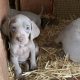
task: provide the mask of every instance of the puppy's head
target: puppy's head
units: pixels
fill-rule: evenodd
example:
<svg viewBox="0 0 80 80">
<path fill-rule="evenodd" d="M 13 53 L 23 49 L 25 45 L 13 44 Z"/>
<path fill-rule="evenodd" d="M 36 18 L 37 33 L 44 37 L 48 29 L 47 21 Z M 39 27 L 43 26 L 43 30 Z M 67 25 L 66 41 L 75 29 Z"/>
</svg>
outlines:
<svg viewBox="0 0 80 80">
<path fill-rule="evenodd" d="M 30 39 L 31 40 L 32 40 L 38 36 L 40 32 L 36 24 L 27 17 L 21 14 L 19 14 L 11 18 L 9 23 L 9 27 L 10 31 L 9 29 L 12 40 L 13 39 L 15 39 L 20 42 L 24 42 L 28 43 Z"/>
</svg>

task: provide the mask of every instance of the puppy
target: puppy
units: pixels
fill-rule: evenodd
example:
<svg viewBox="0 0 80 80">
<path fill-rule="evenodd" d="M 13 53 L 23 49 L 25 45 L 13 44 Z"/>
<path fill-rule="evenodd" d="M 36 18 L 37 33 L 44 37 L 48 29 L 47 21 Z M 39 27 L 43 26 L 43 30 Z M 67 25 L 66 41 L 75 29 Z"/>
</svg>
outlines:
<svg viewBox="0 0 80 80">
<path fill-rule="evenodd" d="M 80 63 L 80 18 L 77 19 L 73 21 L 67 26 L 66 27 L 59 35 L 55 41 L 58 43 L 58 42 L 62 42 L 64 52 L 65 52 L 72 61 Z"/>
<path fill-rule="evenodd" d="M 18 77 L 19 77 L 22 72 L 22 70 L 19 64 L 20 63 L 22 63 L 28 60 L 30 61 L 30 69 L 32 70 L 37 68 L 36 60 L 36 56 L 38 52 L 38 48 L 39 50 L 38 46 L 36 46 L 33 40 L 37 37 L 39 36 L 40 32 L 40 31 L 36 24 L 26 16 L 21 14 L 19 14 L 17 15 L 12 17 L 9 22 L 8 31 L 6 30 L 8 32 L 5 32 L 6 34 L 9 38 L 9 47 L 11 55 L 10 57 L 12 62 L 13 63 L 17 78 Z"/>
</svg>

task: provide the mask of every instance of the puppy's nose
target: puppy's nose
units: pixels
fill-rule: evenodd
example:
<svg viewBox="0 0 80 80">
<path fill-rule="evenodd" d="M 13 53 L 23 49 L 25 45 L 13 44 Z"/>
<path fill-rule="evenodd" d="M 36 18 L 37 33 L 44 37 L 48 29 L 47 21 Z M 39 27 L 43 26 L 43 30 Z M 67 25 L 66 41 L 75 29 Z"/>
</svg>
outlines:
<svg viewBox="0 0 80 80">
<path fill-rule="evenodd" d="M 23 38 L 21 37 L 16 37 L 16 39 L 17 41 L 22 42 L 23 40 Z"/>
</svg>

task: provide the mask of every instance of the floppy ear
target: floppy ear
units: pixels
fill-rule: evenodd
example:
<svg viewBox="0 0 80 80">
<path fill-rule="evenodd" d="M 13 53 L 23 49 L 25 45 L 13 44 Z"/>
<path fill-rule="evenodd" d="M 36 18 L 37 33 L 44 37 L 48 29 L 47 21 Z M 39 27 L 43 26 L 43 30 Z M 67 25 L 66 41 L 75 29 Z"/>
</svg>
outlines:
<svg viewBox="0 0 80 80">
<path fill-rule="evenodd" d="M 37 37 L 39 36 L 40 32 L 40 31 L 36 24 L 32 21 L 31 22 L 32 29 L 31 32 L 31 40 L 32 40 Z"/>
<path fill-rule="evenodd" d="M 9 35 L 9 24 L 8 26 L 9 22 L 9 18 L 8 17 L 2 26 L 3 26 L 1 29 L 3 34 L 7 36 Z"/>
</svg>

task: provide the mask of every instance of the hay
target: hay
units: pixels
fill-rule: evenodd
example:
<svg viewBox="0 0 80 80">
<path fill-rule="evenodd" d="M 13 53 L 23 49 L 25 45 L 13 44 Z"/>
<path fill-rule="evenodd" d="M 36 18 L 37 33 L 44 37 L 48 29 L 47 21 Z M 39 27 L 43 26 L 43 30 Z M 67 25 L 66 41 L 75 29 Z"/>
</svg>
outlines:
<svg viewBox="0 0 80 80">
<path fill-rule="evenodd" d="M 37 69 L 39 70 L 35 70 L 31 72 L 30 73 L 27 77 L 28 80 L 56 80 L 54 79 L 61 80 L 67 80 L 65 79 L 73 77 L 77 80 L 78 79 L 76 78 L 80 76 L 80 64 L 77 64 L 68 60 L 68 58 L 66 56 L 62 58 L 57 58 L 59 57 L 55 56 L 56 58 L 55 59 L 57 60 L 52 60 L 46 59 L 50 61 L 46 61 L 43 63 L 46 63 L 44 67 L 42 68 Z M 26 76 L 27 75 L 27 71 L 25 74 L 22 74 Z M 46 51 L 47 53 L 49 52 L 47 51 Z"/>
<path fill-rule="evenodd" d="M 58 48 L 56 44 L 54 42 L 55 36 L 56 38 L 59 33 L 60 32 L 61 32 L 65 25 L 66 25 L 72 21 L 73 20 L 59 20 L 59 24 L 58 25 L 54 25 L 48 26 L 47 24 L 44 30 L 41 30 L 41 33 L 39 37 L 36 41 L 37 41 L 38 44 L 39 42 L 40 50 L 38 60 L 38 69 L 36 70 L 23 73 L 22 75 L 25 76 L 25 80 L 67 80 L 69 78 L 75 78 L 73 79 L 78 80 L 78 77 L 80 77 L 80 64 L 75 63 L 71 61 L 67 58 L 68 57 L 64 55 L 63 57 L 57 56 L 58 54 L 62 55 L 60 54 L 64 53 L 61 47 Z M 17 80 L 13 77 L 15 77 L 14 75 L 13 66 L 9 64 L 9 80 Z M 23 80 L 22 78 L 21 80 Z"/>
<path fill-rule="evenodd" d="M 80 74 L 80 67 L 79 67 L 80 65 L 77 64 L 75 65 L 74 63 L 71 63 L 70 62 L 63 59 L 63 60 L 60 60 L 59 59 L 53 62 L 53 61 L 50 62 L 49 61 L 46 63 L 45 69 L 39 69 L 37 71 L 33 71 L 29 74 L 32 75 L 35 74 L 35 77 L 34 78 L 32 78 L 33 80 L 53 80 L 54 79 L 55 80 L 55 79 L 61 80 L 62 79 L 62 80 L 66 80 L 66 78 L 70 78 L 73 77 L 77 79 L 76 77 L 79 77 Z M 64 61 L 63 60 L 64 60 Z M 63 63 L 63 64 L 62 63 Z M 62 64 L 62 65 L 61 65 Z M 29 75 L 28 75 L 29 76 Z"/>
</svg>

